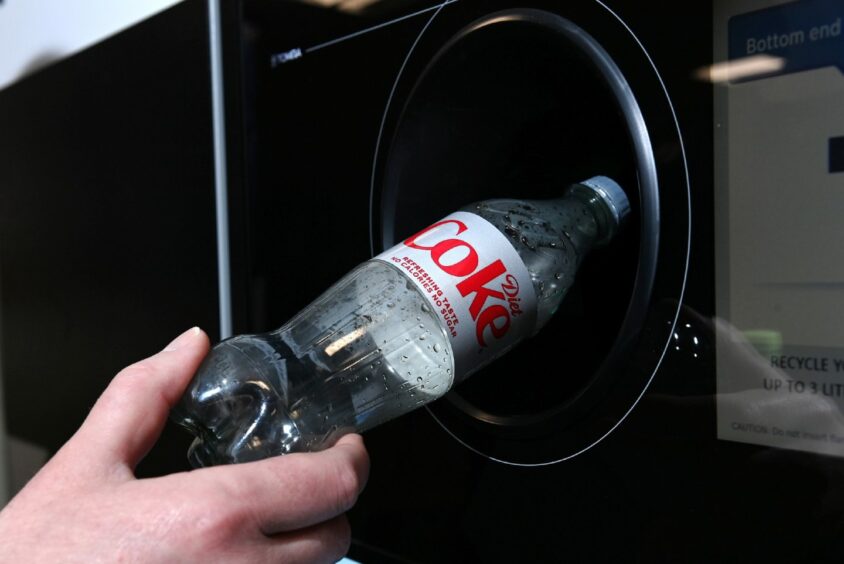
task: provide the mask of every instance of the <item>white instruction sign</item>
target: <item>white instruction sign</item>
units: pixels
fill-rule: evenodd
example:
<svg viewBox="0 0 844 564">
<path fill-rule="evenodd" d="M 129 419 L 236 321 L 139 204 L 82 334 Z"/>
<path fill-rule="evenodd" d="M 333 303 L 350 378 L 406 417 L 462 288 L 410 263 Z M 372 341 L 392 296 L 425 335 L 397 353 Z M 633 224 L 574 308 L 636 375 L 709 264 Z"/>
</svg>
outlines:
<svg viewBox="0 0 844 564">
<path fill-rule="evenodd" d="M 710 75 L 715 83 L 715 179 L 716 212 L 718 437 L 722 439 L 844 456 L 844 232 L 844 31 L 844 3 L 833 0 L 801 0 L 793 2 L 726 0 L 715 3 L 715 62 L 728 72 Z"/>
</svg>

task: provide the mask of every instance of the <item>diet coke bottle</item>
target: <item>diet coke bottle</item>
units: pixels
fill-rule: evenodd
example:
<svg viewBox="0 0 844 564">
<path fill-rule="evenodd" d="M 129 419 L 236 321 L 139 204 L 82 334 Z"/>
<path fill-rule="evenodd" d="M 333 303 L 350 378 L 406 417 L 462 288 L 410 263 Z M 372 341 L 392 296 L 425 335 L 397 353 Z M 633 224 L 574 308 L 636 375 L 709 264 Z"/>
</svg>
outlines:
<svg viewBox="0 0 844 564">
<path fill-rule="evenodd" d="M 570 287 L 579 263 L 592 248 L 609 243 L 631 209 L 624 191 L 610 178 L 597 176 L 568 187 L 561 198 L 539 201 L 500 199 L 475 203 L 442 219 L 354 269 L 283 326 L 266 334 L 236 336 L 218 343 L 207 356 L 172 415 L 174 420 L 196 434 L 188 455 L 194 467 L 249 461 L 279 454 L 325 449 L 347 432 L 361 432 L 439 398 L 455 385 L 542 328 L 554 313 Z"/>
</svg>

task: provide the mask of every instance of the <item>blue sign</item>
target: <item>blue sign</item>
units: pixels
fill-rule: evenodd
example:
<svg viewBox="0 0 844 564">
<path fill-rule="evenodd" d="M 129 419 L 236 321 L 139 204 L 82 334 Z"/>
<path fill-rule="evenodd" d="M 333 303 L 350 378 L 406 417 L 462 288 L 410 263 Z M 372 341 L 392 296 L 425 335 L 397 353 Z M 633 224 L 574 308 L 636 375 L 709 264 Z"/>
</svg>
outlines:
<svg viewBox="0 0 844 564">
<path fill-rule="evenodd" d="M 783 62 L 776 69 L 742 78 L 737 78 L 730 82 L 741 82 L 832 66 L 844 72 L 844 3 L 839 0 L 801 0 L 735 16 L 730 19 L 728 27 L 729 40 L 728 45 L 729 61 L 736 61 L 762 55 L 779 58 Z"/>
</svg>

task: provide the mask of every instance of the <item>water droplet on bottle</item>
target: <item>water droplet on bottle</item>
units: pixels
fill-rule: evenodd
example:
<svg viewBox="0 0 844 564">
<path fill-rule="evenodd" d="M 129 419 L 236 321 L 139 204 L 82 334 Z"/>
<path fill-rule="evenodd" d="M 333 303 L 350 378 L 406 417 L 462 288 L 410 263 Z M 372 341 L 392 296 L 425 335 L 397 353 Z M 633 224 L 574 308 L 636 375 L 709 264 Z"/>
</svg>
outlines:
<svg viewBox="0 0 844 564">
<path fill-rule="evenodd" d="M 509 214 L 505 214 L 503 217 L 506 222 L 511 223 L 512 223 L 512 220 L 510 215 Z M 512 210 L 511 211 L 512 213 Z"/>
<path fill-rule="evenodd" d="M 386 305 L 386 307 L 390 308 L 394 308 L 395 307 L 395 303 L 393 302 L 387 302 Z"/>
<path fill-rule="evenodd" d="M 412 375 L 412 371 L 407 371 L 408 378 L 409 377 L 413 376 Z"/>
<path fill-rule="evenodd" d="M 409 357 L 406 355 L 402 355 L 401 357 L 401 361 L 406 363 Z"/>
<path fill-rule="evenodd" d="M 423 382 L 423 378 L 420 376 L 421 377 L 417 377 L 417 381 L 418 383 L 422 383 Z"/>
<path fill-rule="evenodd" d="M 430 313 L 430 309 L 427 305 L 423 304 L 421 306 L 421 310 L 426 313 Z"/>
<path fill-rule="evenodd" d="M 435 343 L 433 346 L 433 351 L 438 353 L 439 351 L 440 353 L 440 347 L 438 343 Z"/>
<path fill-rule="evenodd" d="M 560 280 L 562 278 L 562 274 L 560 273 L 556 273 L 555 272 L 554 277 L 556 280 Z"/>
<path fill-rule="evenodd" d="M 446 372 L 446 373 L 450 375 L 452 371 L 451 369 L 447 369 Z"/>
<path fill-rule="evenodd" d="M 422 324 L 419 324 L 419 328 L 423 329 L 426 327 Z"/>
<path fill-rule="evenodd" d="M 381 361 L 379 360 L 375 362 L 376 367 L 377 366 L 380 366 L 381 365 Z"/>
<path fill-rule="evenodd" d="M 557 245 L 556 242 L 550 242 L 550 245 L 548 245 L 552 248 L 556 248 Z"/>
<path fill-rule="evenodd" d="M 423 340 L 423 342 L 426 338 L 427 337 L 423 334 L 419 336 L 419 340 Z"/>
<path fill-rule="evenodd" d="M 448 361 L 448 357 L 446 356 L 443 357 L 443 362 L 447 363 Z"/>
</svg>

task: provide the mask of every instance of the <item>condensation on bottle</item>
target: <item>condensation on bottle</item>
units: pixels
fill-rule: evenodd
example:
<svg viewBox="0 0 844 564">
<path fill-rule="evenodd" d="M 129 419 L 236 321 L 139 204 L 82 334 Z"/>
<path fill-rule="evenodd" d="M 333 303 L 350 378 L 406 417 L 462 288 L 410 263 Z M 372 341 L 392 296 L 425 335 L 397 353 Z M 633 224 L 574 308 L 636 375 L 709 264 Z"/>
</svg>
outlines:
<svg viewBox="0 0 844 564">
<path fill-rule="evenodd" d="M 346 433 L 363 432 L 439 398 L 452 387 L 542 328 L 554 314 L 573 282 L 578 266 L 591 249 L 608 243 L 623 224 L 631 209 L 623 189 L 609 177 L 597 176 L 568 187 L 560 198 L 545 200 L 494 199 L 471 204 L 354 269 L 279 329 L 263 334 L 235 336 L 214 345 L 170 416 L 196 436 L 187 455 L 193 467 L 250 461 L 276 455 L 325 449 Z"/>
</svg>

